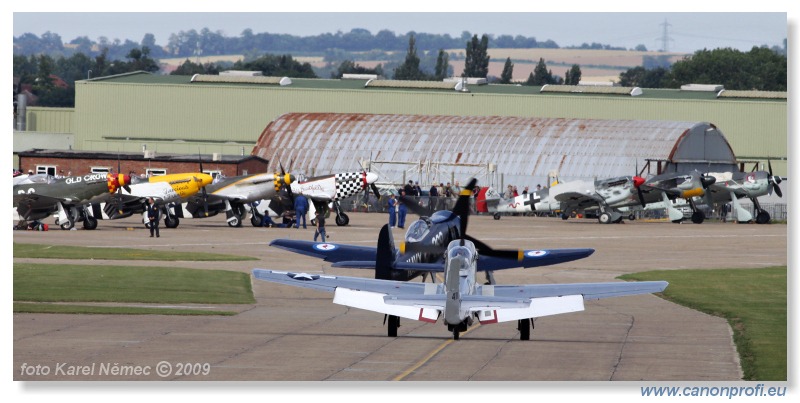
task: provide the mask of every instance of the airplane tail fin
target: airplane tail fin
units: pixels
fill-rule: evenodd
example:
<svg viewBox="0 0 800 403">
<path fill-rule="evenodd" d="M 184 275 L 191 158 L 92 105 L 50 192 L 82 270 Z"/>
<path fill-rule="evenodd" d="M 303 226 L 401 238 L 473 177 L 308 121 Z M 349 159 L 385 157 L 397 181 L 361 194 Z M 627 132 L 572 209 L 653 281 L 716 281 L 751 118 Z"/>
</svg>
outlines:
<svg viewBox="0 0 800 403">
<path fill-rule="evenodd" d="M 382 227 L 382 228 L 379 234 L 376 253 L 375 272 L 375 278 L 388 280 L 392 279 L 391 273 L 397 252 L 391 230 L 387 224 Z"/>
</svg>

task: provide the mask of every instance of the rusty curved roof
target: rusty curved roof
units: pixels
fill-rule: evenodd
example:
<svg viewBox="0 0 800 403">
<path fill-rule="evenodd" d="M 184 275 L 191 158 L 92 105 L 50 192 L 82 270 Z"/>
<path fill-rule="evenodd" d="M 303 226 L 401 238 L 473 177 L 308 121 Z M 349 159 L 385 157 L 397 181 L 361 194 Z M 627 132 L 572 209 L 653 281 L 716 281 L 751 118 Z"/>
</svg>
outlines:
<svg viewBox="0 0 800 403">
<path fill-rule="evenodd" d="M 305 173 L 319 174 L 359 169 L 362 161 L 372 161 L 372 169 L 380 174 L 383 182 L 403 183 L 410 179 L 427 184 L 457 180 L 465 182 L 470 176 L 483 177 L 482 183 L 488 181 L 526 186 L 544 182 L 550 172 L 555 171 L 562 180 L 610 177 L 633 174 L 637 166 L 641 169 L 647 159 L 667 160 L 676 163 L 705 163 L 710 160 L 723 164 L 736 164 L 733 152 L 721 133 L 711 123 L 695 122 L 509 117 L 447 116 L 340 113 L 288 113 L 280 116 L 266 127 L 253 149 L 253 155 L 269 160 L 275 170 L 279 161 Z M 490 163 L 497 168 L 491 173 Z"/>
</svg>

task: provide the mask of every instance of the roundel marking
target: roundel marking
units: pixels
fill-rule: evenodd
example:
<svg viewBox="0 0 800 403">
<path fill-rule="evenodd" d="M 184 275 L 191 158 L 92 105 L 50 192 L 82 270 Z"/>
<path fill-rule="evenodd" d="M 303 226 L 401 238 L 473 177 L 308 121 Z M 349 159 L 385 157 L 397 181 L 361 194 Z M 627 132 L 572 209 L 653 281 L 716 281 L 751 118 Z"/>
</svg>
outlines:
<svg viewBox="0 0 800 403">
<path fill-rule="evenodd" d="M 530 250 L 532 251 L 528 251 L 524 254 L 528 257 L 542 257 L 548 254 L 548 251 L 544 250 Z"/>
<path fill-rule="evenodd" d="M 313 247 L 318 250 L 323 251 L 332 251 L 338 249 L 338 246 L 333 244 L 327 243 L 318 243 L 320 244 L 315 244 Z"/>
</svg>

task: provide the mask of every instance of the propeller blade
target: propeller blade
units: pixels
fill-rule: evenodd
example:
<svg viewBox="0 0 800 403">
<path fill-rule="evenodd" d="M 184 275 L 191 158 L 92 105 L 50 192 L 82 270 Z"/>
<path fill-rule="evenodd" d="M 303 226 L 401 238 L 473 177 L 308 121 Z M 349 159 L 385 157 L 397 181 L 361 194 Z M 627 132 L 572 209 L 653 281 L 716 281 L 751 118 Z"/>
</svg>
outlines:
<svg viewBox="0 0 800 403">
<path fill-rule="evenodd" d="M 470 210 L 470 201 L 477 182 L 477 178 L 472 178 L 468 184 L 462 189 L 460 194 L 452 211 L 454 215 L 459 216 L 461 225 L 460 232 L 462 241 L 462 245 L 467 229 L 468 218 Z"/>
<path fill-rule="evenodd" d="M 406 205 L 406 207 L 414 213 L 420 216 L 429 216 L 429 210 L 423 207 L 416 201 L 404 195 L 398 196 L 398 201 L 399 201 Z"/>
<path fill-rule="evenodd" d="M 782 198 L 782 192 L 779 186 L 775 183 L 773 183 L 773 188 L 775 192 L 778 196 L 778 197 Z"/>
<path fill-rule="evenodd" d="M 370 186 L 373 192 L 377 199 L 380 199 L 381 197 L 378 187 L 374 184 L 376 183 L 371 183 Z"/>
</svg>

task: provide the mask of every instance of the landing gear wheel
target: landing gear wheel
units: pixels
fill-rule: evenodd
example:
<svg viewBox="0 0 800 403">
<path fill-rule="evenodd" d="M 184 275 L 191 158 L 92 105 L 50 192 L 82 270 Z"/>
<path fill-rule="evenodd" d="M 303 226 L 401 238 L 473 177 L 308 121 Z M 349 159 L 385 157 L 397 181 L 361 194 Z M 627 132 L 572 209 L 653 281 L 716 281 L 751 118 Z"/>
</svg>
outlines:
<svg viewBox="0 0 800 403">
<path fill-rule="evenodd" d="M 251 217 L 250 221 L 251 221 L 252 226 L 257 227 L 262 227 L 262 223 L 263 217 L 262 217 L 259 215 L 254 213 Z"/>
<path fill-rule="evenodd" d="M 453 339 L 455 340 L 459 340 L 459 329 L 458 327 L 454 327 L 453 331 Z"/>
<path fill-rule="evenodd" d="M 598 218 L 599 223 L 603 224 L 607 224 L 611 223 L 611 215 L 607 213 L 604 212 L 599 215 Z"/>
<path fill-rule="evenodd" d="M 493 217 L 495 220 L 499 220 L 501 218 L 501 214 L 499 213 L 494 213 Z"/>
<path fill-rule="evenodd" d="M 634 214 L 633 213 L 629 215 L 628 218 L 631 221 L 635 220 L 636 218 Z"/>
<path fill-rule="evenodd" d="M 337 225 L 340 226 L 347 226 L 349 222 L 349 217 L 344 213 L 342 213 L 337 215 L 335 220 Z"/>
<path fill-rule="evenodd" d="M 388 337 L 397 337 L 397 332 L 399 325 L 399 316 L 389 315 L 387 324 L 388 326 Z"/>
<path fill-rule="evenodd" d="M 167 228 L 176 228 L 179 224 L 179 218 L 175 217 L 167 217 L 164 219 L 164 223 Z"/>
<path fill-rule="evenodd" d="M 625 217 L 620 216 L 619 218 L 613 221 L 613 223 L 621 223 L 624 218 Z"/>
<path fill-rule="evenodd" d="M 235 214 L 231 219 L 232 220 L 227 221 L 227 222 L 230 227 L 241 227 L 242 223 L 241 216 Z"/>
<path fill-rule="evenodd" d="M 562 220 L 568 220 L 569 216 L 568 214 L 564 213 L 563 212 L 560 216 Z"/>
<path fill-rule="evenodd" d="M 760 210 L 757 215 L 755 222 L 758 224 L 765 224 L 770 222 L 770 217 L 769 213 L 763 210 Z"/>
<path fill-rule="evenodd" d="M 89 216 L 86 216 L 83 222 L 83 225 L 84 229 L 88 230 L 92 230 L 96 229 L 98 224 L 98 220 L 93 217 Z"/>
<path fill-rule="evenodd" d="M 531 331 L 530 319 L 520 319 L 522 320 L 518 320 L 518 329 L 520 332 L 520 340 L 530 340 L 530 329 Z"/>
<path fill-rule="evenodd" d="M 698 224 L 700 224 L 704 221 L 705 217 L 704 213 L 701 211 L 694 211 L 692 215 L 691 219 L 693 223 Z"/>
<path fill-rule="evenodd" d="M 60 224 L 61 229 L 64 230 L 69 230 L 73 228 L 75 223 L 74 220 L 73 220 L 70 219 L 65 222 Z"/>
</svg>

